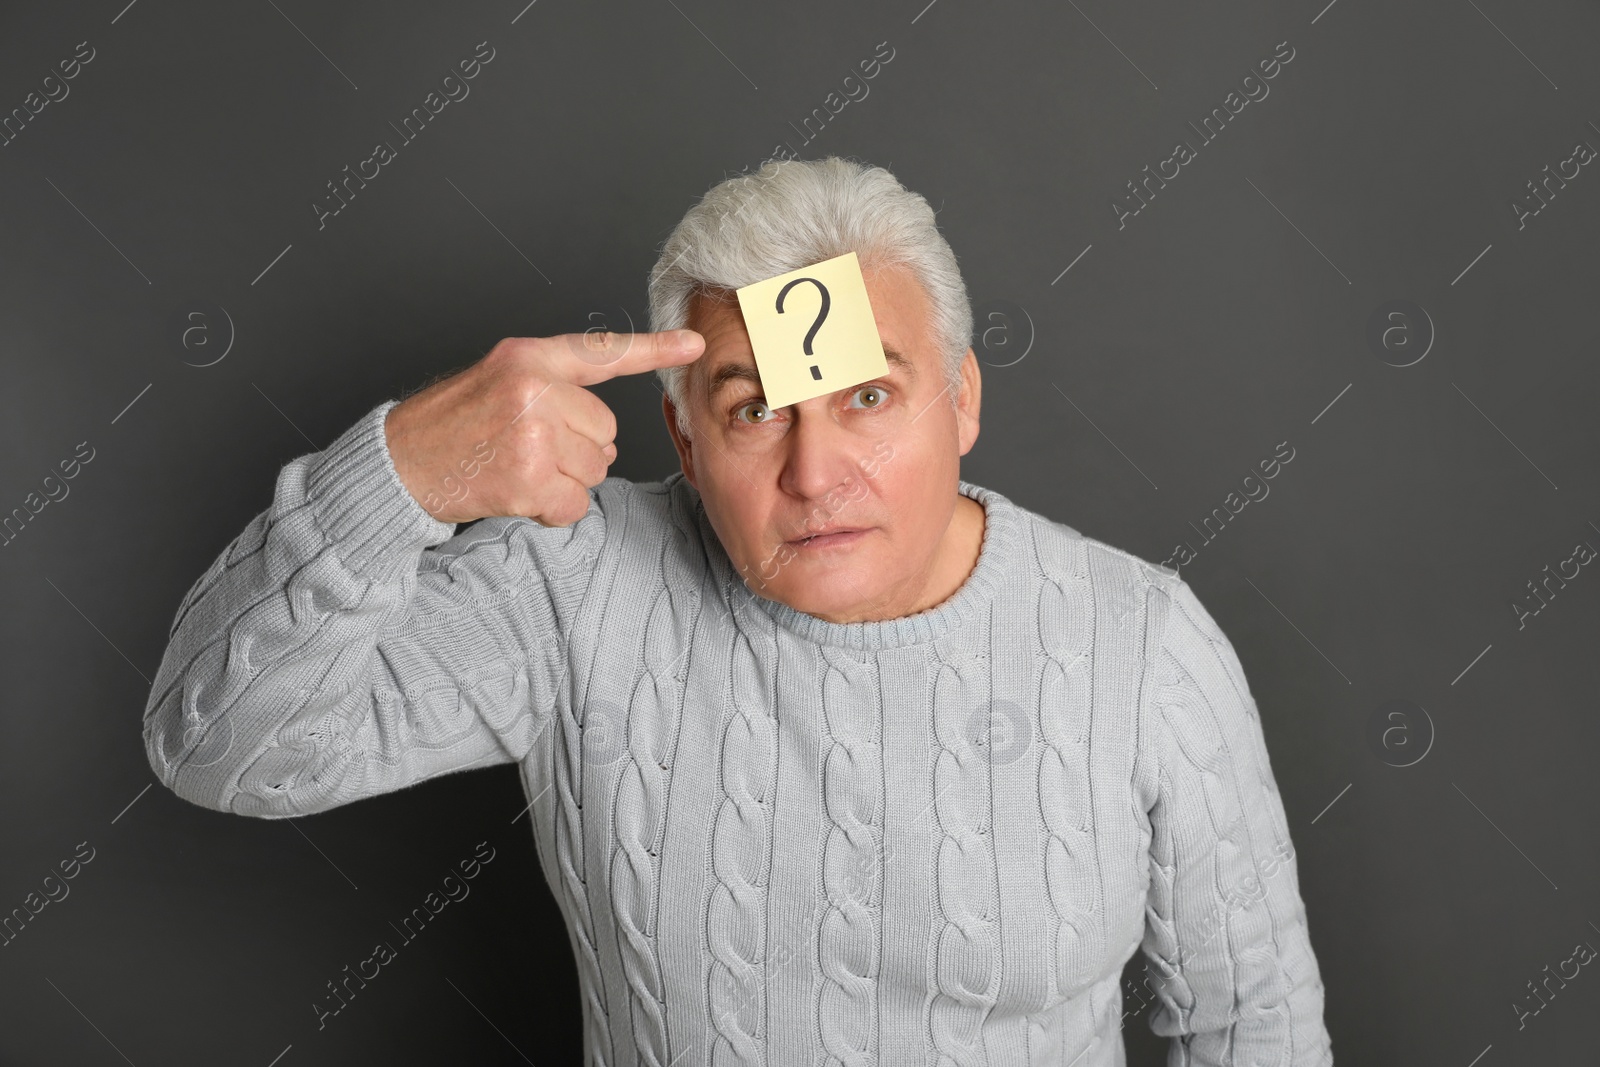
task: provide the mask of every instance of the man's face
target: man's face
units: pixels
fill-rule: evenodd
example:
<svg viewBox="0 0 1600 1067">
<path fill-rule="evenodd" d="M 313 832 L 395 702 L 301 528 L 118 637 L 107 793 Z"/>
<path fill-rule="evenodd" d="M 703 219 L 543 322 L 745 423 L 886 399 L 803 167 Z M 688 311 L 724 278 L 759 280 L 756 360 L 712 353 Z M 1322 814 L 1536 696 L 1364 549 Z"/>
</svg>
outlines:
<svg viewBox="0 0 1600 1067">
<path fill-rule="evenodd" d="M 973 560 L 963 560 L 952 520 L 959 503 L 959 461 L 977 439 L 980 380 L 973 350 L 965 355 L 956 409 L 951 407 L 938 353 L 933 346 L 929 297 L 908 270 L 893 268 L 863 275 L 888 365 L 887 375 L 778 409 L 766 408 L 743 315 L 731 291 L 718 300 L 695 296 L 687 325 L 706 338 L 704 354 L 688 367 L 685 392 L 692 438 L 679 435 L 672 401 L 663 397 L 664 414 L 685 474 L 701 496 L 709 520 L 734 566 L 751 591 L 835 623 L 897 618 L 924 609 L 930 589 L 963 580 Z M 813 531 L 838 528 L 860 532 L 804 543 Z"/>
</svg>

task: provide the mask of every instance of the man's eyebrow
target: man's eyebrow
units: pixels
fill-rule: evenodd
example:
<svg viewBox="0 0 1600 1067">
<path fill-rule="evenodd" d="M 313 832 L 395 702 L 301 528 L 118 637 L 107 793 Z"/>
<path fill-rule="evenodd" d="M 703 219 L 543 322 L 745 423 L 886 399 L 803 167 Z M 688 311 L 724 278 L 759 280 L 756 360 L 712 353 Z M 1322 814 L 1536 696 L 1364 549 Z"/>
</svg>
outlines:
<svg viewBox="0 0 1600 1067">
<path fill-rule="evenodd" d="M 708 398 L 714 400 L 723 387 L 733 381 L 742 380 L 750 382 L 759 387 L 761 383 L 758 371 L 754 364 L 738 362 L 725 362 L 710 373 L 708 380 Z M 885 348 L 884 355 L 886 362 L 892 368 L 898 368 L 906 372 L 913 381 L 918 377 L 918 371 L 916 365 L 897 350 Z"/>
</svg>

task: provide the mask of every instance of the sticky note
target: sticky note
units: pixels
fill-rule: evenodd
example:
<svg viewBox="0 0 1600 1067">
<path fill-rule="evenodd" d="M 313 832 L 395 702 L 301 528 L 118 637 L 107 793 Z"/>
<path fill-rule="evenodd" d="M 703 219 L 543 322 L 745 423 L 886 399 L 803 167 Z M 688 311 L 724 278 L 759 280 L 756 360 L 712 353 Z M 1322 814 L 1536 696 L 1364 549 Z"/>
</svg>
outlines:
<svg viewBox="0 0 1600 1067">
<path fill-rule="evenodd" d="M 857 255 L 854 251 L 736 289 L 763 389 L 765 404 L 776 409 L 886 375 L 888 369 Z"/>
</svg>

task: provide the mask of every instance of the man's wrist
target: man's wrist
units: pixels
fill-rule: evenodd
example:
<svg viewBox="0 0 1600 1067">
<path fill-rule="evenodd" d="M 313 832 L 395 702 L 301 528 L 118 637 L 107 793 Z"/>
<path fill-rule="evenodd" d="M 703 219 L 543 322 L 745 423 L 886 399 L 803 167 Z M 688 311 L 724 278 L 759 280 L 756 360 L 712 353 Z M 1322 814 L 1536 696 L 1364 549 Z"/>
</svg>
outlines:
<svg viewBox="0 0 1600 1067">
<path fill-rule="evenodd" d="M 341 544 L 340 556 L 354 569 L 366 569 L 376 562 L 440 543 L 454 535 L 454 524 L 438 519 L 425 510 L 402 481 L 389 452 L 384 424 L 395 402 L 385 401 L 340 435 L 326 449 L 311 458 L 305 476 L 306 498 L 318 525 L 330 540 Z"/>
</svg>

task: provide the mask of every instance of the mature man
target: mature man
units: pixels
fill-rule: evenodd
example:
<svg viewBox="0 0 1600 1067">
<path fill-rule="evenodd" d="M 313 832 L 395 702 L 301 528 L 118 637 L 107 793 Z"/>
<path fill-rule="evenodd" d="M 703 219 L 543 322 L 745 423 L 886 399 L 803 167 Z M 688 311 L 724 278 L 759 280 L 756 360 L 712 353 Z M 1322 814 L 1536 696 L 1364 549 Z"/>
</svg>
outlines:
<svg viewBox="0 0 1600 1067">
<path fill-rule="evenodd" d="M 1253 699 L 1232 646 L 1182 579 L 960 478 L 959 461 L 978 438 L 980 385 L 964 283 L 927 203 L 880 168 L 836 159 L 774 162 L 713 188 L 669 236 L 650 282 L 652 334 L 502 340 L 480 363 L 400 402 L 383 402 L 323 450 L 285 465 L 272 500 L 184 598 L 145 715 L 147 754 L 162 781 L 190 802 L 267 819 L 325 810 L 466 768 L 520 763 L 543 869 L 567 921 L 581 981 L 587 1063 L 949 1063 L 1122 1065 L 1121 1018 L 1156 1000 L 1150 1026 L 1173 1039 L 1172 1064 L 1313 1066 L 1332 1062 L 1320 984 L 1286 820 Z M 733 290 L 851 251 L 858 255 L 889 372 L 881 378 L 771 410 Z M 683 468 L 656 483 L 607 478 L 617 420 L 586 385 L 653 368 L 662 377 L 664 416 Z M 1119 975 L 1141 947 L 1151 975 L 1126 1005 Z"/>
</svg>

